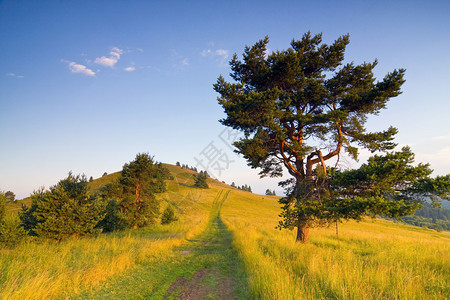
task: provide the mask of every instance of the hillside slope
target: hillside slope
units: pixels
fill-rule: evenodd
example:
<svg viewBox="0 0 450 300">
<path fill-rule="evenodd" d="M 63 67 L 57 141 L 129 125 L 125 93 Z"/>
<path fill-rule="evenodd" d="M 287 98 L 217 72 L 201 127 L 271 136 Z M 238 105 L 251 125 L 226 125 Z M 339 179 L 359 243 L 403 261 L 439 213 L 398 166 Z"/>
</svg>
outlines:
<svg viewBox="0 0 450 300">
<path fill-rule="evenodd" d="M 383 220 L 371 220 L 339 224 L 339 242 L 336 237 L 334 225 L 329 228 L 312 229 L 310 245 L 296 244 L 293 231 L 275 229 L 280 211 L 276 197 L 257 195 L 239 190 L 208 178 L 209 189 L 194 188 L 193 171 L 166 164 L 175 179 L 167 181 L 168 191 L 157 195 L 163 207 L 169 203 L 175 207 L 179 221 L 169 225 L 156 225 L 146 228 L 71 240 L 59 244 L 49 241 L 30 242 L 15 249 L 0 249 L 0 298 L 17 299 L 74 298 L 105 299 L 129 298 L 174 299 L 179 297 L 229 299 L 319 299 L 323 298 L 356 299 L 450 299 L 449 283 L 450 279 L 450 234 L 398 224 Z M 93 191 L 118 178 L 114 173 L 93 181 L 89 185 Z"/>
</svg>

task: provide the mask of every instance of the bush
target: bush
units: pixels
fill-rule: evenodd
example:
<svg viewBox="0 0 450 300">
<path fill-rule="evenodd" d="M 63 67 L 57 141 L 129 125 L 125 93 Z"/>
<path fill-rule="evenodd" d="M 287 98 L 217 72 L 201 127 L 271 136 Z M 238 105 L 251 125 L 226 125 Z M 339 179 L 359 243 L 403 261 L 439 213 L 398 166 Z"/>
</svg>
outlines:
<svg viewBox="0 0 450 300">
<path fill-rule="evenodd" d="M 32 196 L 32 203 L 31 207 L 22 209 L 20 215 L 24 228 L 32 230 L 33 234 L 40 236 L 61 240 L 68 237 L 98 233 L 102 231 L 94 227 L 104 218 L 104 214 L 102 213 L 105 209 L 106 203 L 102 201 L 96 196 L 89 196 L 87 192 L 87 181 L 85 176 L 74 176 L 70 172 L 68 177 L 46 191 L 42 189 L 36 192 Z"/>
<path fill-rule="evenodd" d="M 5 216 L 6 212 L 6 201 L 7 199 L 4 192 L 0 191 L 0 223 L 1 223 Z"/>
<path fill-rule="evenodd" d="M 15 201 L 15 194 L 11 191 L 7 191 L 5 194 L 7 201 L 11 202 Z"/>
<path fill-rule="evenodd" d="M 38 235 L 34 232 L 34 230 L 38 224 L 35 214 L 37 207 L 37 205 L 32 203 L 30 207 L 25 206 L 27 205 L 22 204 L 21 211 L 19 211 L 19 218 L 21 222 L 22 227 L 27 231 L 29 235 L 36 236 Z"/>
<path fill-rule="evenodd" d="M 205 173 L 201 172 L 201 173 L 193 175 L 195 183 L 194 186 L 199 188 L 203 188 L 205 189 L 209 188 L 209 187 L 206 181 L 207 177 L 206 171 Z"/>
<path fill-rule="evenodd" d="M 172 206 L 170 204 L 163 212 L 161 220 L 161 224 L 169 224 L 173 222 L 178 220 L 178 219 L 175 214 L 175 212 Z"/>
<path fill-rule="evenodd" d="M 13 247 L 17 245 L 23 241 L 27 235 L 27 231 L 22 228 L 20 221 L 17 217 L 9 217 L 4 220 L 0 225 L 0 244 L 1 244 L 7 247 Z"/>
<path fill-rule="evenodd" d="M 96 227 L 102 229 L 103 232 L 110 232 L 115 231 L 122 230 L 128 227 L 129 225 L 127 221 L 126 215 L 120 210 L 120 204 L 115 198 L 108 201 L 108 203 L 104 212 L 105 218 L 98 223 Z"/>
</svg>

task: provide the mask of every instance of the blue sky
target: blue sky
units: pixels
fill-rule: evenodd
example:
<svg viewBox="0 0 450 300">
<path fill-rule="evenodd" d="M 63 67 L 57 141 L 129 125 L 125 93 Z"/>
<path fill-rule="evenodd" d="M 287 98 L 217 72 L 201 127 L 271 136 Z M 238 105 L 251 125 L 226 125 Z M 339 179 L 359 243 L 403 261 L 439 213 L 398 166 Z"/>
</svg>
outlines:
<svg viewBox="0 0 450 300">
<path fill-rule="evenodd" d="M 243 159 L 233 154 L 226 143 L 232 139 L 218 121 L 224 115 L 212 87 L 218 76 L 229 74 L 228 62 L 233 53 L 242 54 L 245 45 L 251 45 L 266 35 L 270 37 L 269 50 L 287 49 L 292 38 L 299 38 L 310 29 L 312 33 L 323 32 L 324 42 L 330 43 L 343 34 L 350 33 L 350 41 L 346 53 L 346 60 L 360 63 L 378 58 L 379 63 L 375 71 L 379 79 L 394 68 L 405 68 L 407 72 L 402 95 L 390 101 L 388 109 L 369 119 L 368 130 L 382 130 L 392 125 L 398 128 L 397 142 L 401 145 L 410 145 L 416 154 L 416 161 L 429 162 L 437 175 L 450 173 L 450 132 L 449 128 L 450 62 L 450 1 L 320 1 L 250 1 L 0 1 L 0 190 L 13 190 L 19 199 L 28 196 L 34 189 L 55 184 L 70 171 L 96 177 L 119 170 L 139 152 L 149 152 L 159 161 L 173 164 L 178 161 L 192 165 L 214 150 L 220 153 L 222 168 L 219 178 L 229 183 L 250 184 L 255 192 L 263 193 L 267 187 L 282 192 L 277 186 L 278 179 L 259 179 L 257 171 L 249 169 Z M 356 166 L 350 161 L 344 162 L 343 166 Z M 368 154 L 362 150 L 361 163 Z"/>
</svg>

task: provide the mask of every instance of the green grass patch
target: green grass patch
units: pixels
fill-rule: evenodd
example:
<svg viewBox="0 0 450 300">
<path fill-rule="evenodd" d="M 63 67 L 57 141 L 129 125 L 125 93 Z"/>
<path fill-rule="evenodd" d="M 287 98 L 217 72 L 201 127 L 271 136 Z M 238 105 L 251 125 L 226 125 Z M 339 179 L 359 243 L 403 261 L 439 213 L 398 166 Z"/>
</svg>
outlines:
<svg viewBox="0 0 450 300">
<path fill-rule="evenodd" d="M 233 237 L 220 218 L 220 207 L 227 197 L 228 193 L 219 192 L 215 199 L 211 212 L 210 220 L 205 231 L 165 253 L 164 259 L 150 262 L 145 262 L 104 282 L 98 290 L 88 290 L 73 298 L 92 299 L 111 299 L 124 298 L 133 299 L 140 298 L 163 299 L 167 297 L 176 299 L 184 291 L 182 286 L 167 295 L 168 288 L 182 278 L 188 282 L 198 271 L 209 270 L 207 276 L 198 284 L 207 286 L 208 294 L 211 298 L 220 299 L 220 290 L 218 291 L 218 284 L 220 280 L 230 279 L 232 283 L 232 296 L 237 299 L 251 299 L 248 293 L 247 278 L 243 263 L 232 246 Z"/>
</svg>

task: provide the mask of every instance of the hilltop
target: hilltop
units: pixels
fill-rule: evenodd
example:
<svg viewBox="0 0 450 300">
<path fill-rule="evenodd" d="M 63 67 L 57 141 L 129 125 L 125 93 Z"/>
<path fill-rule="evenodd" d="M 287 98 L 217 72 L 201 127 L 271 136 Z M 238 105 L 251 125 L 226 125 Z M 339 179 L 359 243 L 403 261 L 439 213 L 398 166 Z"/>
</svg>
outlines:
<svg viewBox="0 0 450 300">
<path fill-rule="evenodd" d="M 174 180 L 167 180 L 167 191 L 156 196 L 164 206 L 171 204 L 180 220 L 169 225 L 155 225 L 144 228 L 69 240 L 58 244 L 51 241 L 29 242 L 12 249 L 0 249 L 0 296 L 7 299 L 78 298 L 147 298 L 156 299 L 186 297 L 196 297 L 252 299 L 307 299 L 320 298 L 367 299 L 392 298 L 412 299 L 449 298 L 450 234 L 395 223 L 378 219 L 338 224 L 339 241 L 336 236 L 334 223 L 328 228 L 313 228 L 309 245 L 296 244 L 293 231 L 275 229 L 280 211 L 276 196 L 262 196 L 239 190 L 212 179 L 207 180 L 210 189 L 194 188 L 193 171 L 166 164 Z M 117 179 L 120 173 L 113 173 L 89 182 L 91 193 Z"/>
</svg>

